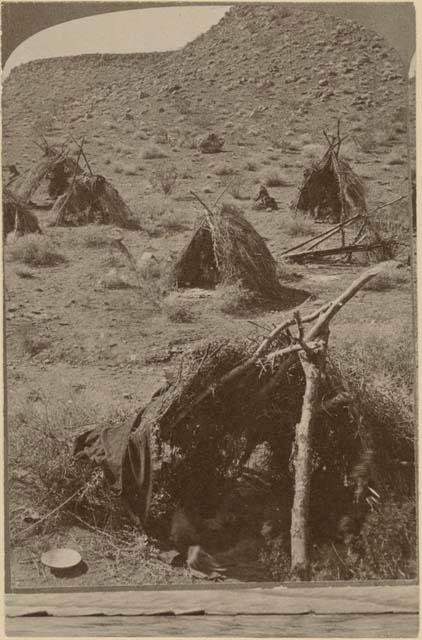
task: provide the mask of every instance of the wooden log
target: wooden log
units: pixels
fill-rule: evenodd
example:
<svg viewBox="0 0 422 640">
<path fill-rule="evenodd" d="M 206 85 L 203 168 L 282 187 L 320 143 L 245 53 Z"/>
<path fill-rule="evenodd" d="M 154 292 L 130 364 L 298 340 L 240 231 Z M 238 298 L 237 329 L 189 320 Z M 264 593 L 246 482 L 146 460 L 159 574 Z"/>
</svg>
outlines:
<svg viewBox="0 0 422 640">
<path fill-rule="evenodd" d="M 381 243 L 373 243 L 369 245 L 349 245 L 328 249 L 323 249 L 315 251 L 309 251 L 287 255 L 286 258 L 290 260 L 300 260 L 331 256 L 332 255 L 339 255 L 357 252 L 363 252 L 370 251 L 377 248 L 380 248 L 384 245 Z"/>
</svg>

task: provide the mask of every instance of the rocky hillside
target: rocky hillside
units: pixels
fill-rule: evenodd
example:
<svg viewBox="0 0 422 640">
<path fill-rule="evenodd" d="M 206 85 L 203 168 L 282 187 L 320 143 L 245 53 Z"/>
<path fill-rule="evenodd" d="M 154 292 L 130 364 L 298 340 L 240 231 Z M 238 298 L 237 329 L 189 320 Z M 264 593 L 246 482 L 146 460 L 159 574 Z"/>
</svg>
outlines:
<svg viewBox="0 0 422 640">
<path fill-rule="evenodd" d="M 403 107 L 406 99 L 404 72 L 397 55 L 380 37 L 351 22 L 305 9 L 286 9 L 275 6 L 240 6 L 231 9 L 219 23 L 180 51 L 166 53 L 127 55 L 90 55 L 32 62 L 14 70 L 4 86 L 3 99 L 4 135 L 5 139 L 4 160 L 25 168 L 37 152 L 32 142 L 41 133 L 55 137 L 71 132 L 78 135 L 98 136 L 106 147 L 112 127 L 129 120 L 139 129 L 153 127 L 156 134 L 164 129 L 170 140 L 177 138 L 179 145 L 188 144 L 191 136 L 213 127 L 224 134 L 229 144 L 246 145 L 254 138 L 282 148 L 296 143 L 288 137 L 299 130 L 312 136 L 314 142 L 323 142 L 322 129 L 333 129 L 340 117 L 345 131 L 353 131 L 368 145 L 368 134 L 373 137 L 376 129 L 396 143 L 405 142 Z M 127 135 L 123 129 L 119 133 L 119 139 L 124 142 Z"/>
</svg>

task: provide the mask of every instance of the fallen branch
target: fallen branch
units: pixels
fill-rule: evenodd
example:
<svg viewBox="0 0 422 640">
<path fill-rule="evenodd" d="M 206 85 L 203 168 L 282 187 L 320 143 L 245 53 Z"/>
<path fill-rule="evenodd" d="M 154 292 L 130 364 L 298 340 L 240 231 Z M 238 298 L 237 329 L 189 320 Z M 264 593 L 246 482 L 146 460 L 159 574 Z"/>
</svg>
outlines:
<svg viewBox="0 0 422 640">
<path fill-rule="evenodd" d="M 309 244 L 315 240 L 322 238 L 323 239 L 331 233 L 339 230 L 342 224 L 347 224 L 353 220 L 357 220 L 361 215 L 360 213 L 353 218 L 349 219 L 346 223 L 339 223 L 332 227 L 331 227 L 323 232 L 292 247 L 281 253 L 281 257 L 293 251 Z"/>
<path fill-rule="evenodd" d="M 299 260 L 337 255 L 347 254 L 359 252 L 367 252 L 379 248 L 383 248 L 385 244 L 381 242 L 372 243 L 368 245 L 355 244 L 342 246 L 329 249 L 323 249 L 315 251 L 309 251 L 286 255 L 285 258 L 291 260 Z"/>
<path fill-rule="evenodd" d="M 59 511 L 79 494 L 85 490 L 86 490 L 86 486 L 82 486 L 76 491 L 62 503 L 47 514 L 28 527 L 18 534 L 18 538 L 26 535 L 30 531 L 38 526 Z"/>
</svg>

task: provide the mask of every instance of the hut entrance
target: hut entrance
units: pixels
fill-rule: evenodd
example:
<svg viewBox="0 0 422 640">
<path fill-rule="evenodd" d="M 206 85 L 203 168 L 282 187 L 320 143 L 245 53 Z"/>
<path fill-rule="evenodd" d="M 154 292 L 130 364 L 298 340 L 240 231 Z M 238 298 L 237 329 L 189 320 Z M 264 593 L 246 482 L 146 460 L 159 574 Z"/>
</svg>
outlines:
<svg viewBox="0 0 422 640">
<path fill-rule="evenodd" d="M 201 288 L 208 289 L 215 288 L 220 278 L 215 256 L 212 237 L 209 227 L 202 225 L 193 237 L 189 246 L 189 251 L 185 257 L 185 261 L 182 268 L 179 269 L 177 275 L 177 283 L 179 287 L 186 288 Z"/>
</svg>

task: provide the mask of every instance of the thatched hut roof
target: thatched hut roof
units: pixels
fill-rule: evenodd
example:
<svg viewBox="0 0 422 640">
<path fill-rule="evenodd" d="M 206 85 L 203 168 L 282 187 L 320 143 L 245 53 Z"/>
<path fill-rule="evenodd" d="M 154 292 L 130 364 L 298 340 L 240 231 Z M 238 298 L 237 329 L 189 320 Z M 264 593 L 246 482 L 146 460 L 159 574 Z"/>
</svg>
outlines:
<svg viewBox="0 0 422 640">
<path fill-rule="evenodd" d="M 229 283 L 241 281 L 243 286 L 262 297 L 270 299 L 282 299 L 283 289 L 277 277 L 277 265 L 264 240 L 257 232 L 252 225 L 239 211 L 224 206 L 217 212 L 203 219 L 177 261 L 174 273 L 177 287 L 210 287 L 220 282 Z"/>
<path fill-rule="evenodd" d="M 355 213 L 365 213 L 367 209 L 365 187 L 361 179 L 356 175 L 348 162 L 338 156 L 342 140 L 338 139 L 331 142 L 322 159 L 309 168 L 305 170 L 303 183 L 300 189 L 295 209 L 309 214 L 317 219 L 327 219 L 334 223 L 345 220 Z"/>
<path fill-rule="evenodd" d="M 3 237 L 5 238 L 8 233 L 15 231 L 17 235 L 21 235 L 29 233 L 41 233 L 37 217 L 29 210 L 27 204 L 6 187 L 4 187 L 2 196 L 3 212 Z"/>
<path fill-rule="evenodd" d="M 53 147 L 45 147 L 44 153 L 35 164 L 29 172 L 22 177 L 16 187 L 16 192 L 22 200 L 28 202 L 40 188 L 43 182 L 47 180 L 47 188 L 50 196 L 55 197 L 62 194 L 66 189 L 73 174 L 82 175 L 82 170 L 73 158 L 64 151 Z"/>
<path fill-rule="evenodd" d="M 52 210 L 56 225 L 63 226 L 79 226 L 92 223 L 111 224 L 124 228 L 131 228 L 135 229 L 141 227 L 135 215 L 121 197 L 118 192 L 107 179 L 99 175 L 87 176 L 76 176 L 65 193 L 57 198 Z"/>
<path fill-rule="evenodd" d="M 185 354 L 168 378 L 168 386 L 153 397 L 132 423 L 115 433 L 113 446 L 123 446 L 118 475 L 120 491 L 129 507 L 143 522 L 149 512 L 152 527 L 158 513 L 170 519 L 176 504 L 206 520 L 217 519 L 224 527 L 224 540 L 252 534 L 263 513 L 255 521 L 250 512 L 241 513 L 246 501 L 253 500 L 255 510 L 269 508 L 288 539 L 292 496 L 294 488 L 294 471 L 291 458 L 296 424 L 300 420 L 305 384 L 302 368 L 297 357 L 285 369 L 283 359 L 264 367 L 265 357 L 242 369 L 241 375 L 233 376 L 232 372 L 248 361 L 254 348 L 244 340 L 218 339 L 201 344 Z M 355 399 L 343 400 L 354 389 L 344 385 L 337 368 L 329 364 L 321 391 L 322 405 L 316 417 L 312 461 L 312 497 L 310 505 L 310 528 L 314 542 L 321 543 L 336 539 L 340 519 L 353 512 L 355 492 L 360 482 L 369 483 L 380 492 L 412 481 L 413 465 L 397 469 L 396 458 L 414 460 L 413 440 L 404 433 L 401 425 L 392 424 L 385 428 L 383 411 L 377 414 L 373 407 L 356 406 Z M 104 432 L 93 430 L 77 441 L 77 450 L 94 459 L 100 459 L 107 464 L 117 459 L 103 444 Z M 247 492 L 239 482 L 251 466 L 254 458 L 256 475 L 263 479 L 256 491 Z M 270 348 L 283 348 L 291 342 L 289 336 L 283 333 Z M 256 464 L 258 449 L 265 450 L 265 459 Z M 152 450 L 152 463 L 146 464 Z"/>
</svg>

